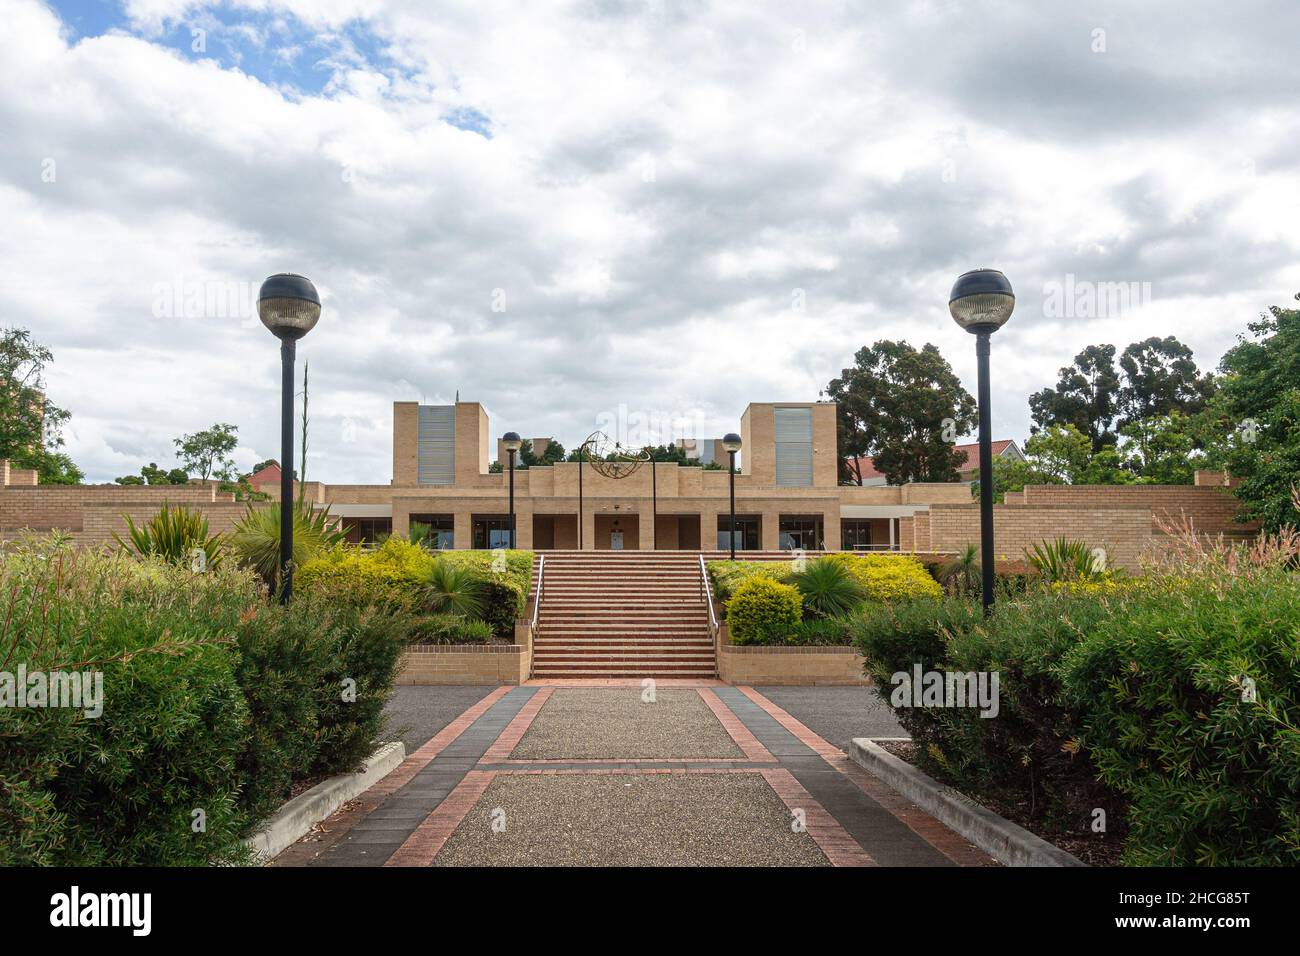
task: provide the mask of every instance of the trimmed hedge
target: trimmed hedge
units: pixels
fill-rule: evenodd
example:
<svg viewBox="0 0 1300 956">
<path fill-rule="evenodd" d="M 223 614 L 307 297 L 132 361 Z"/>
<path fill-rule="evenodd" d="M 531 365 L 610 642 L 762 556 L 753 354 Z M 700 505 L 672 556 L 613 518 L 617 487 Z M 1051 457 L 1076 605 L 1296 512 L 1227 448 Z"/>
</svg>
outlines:
<svg viewBox="0 0 1300 956">
<path fill-rule="evenodd" d="M 799 626 L 802 619 L 802 600 L 796 588 L 759 575 L 750 578 L 740 585 L 726 605 L 730 642 L 739 645 L 782 641 Z"/>
<path fill-rule="evenodd" d="M 531 585 L 534 552 L 517 550 L 504 552 L 504 569 L 498 552 L 469 550 L 431 552 L 400 537 L 389 537 L 379 549 L 366 550 L 354 545 L 341 545 L 304 564 L 295 577 L 295 588 L 302 593 L 317 593 L 359 608 L 376 604 L 414 614 L 428 613 L 428 602 L 423 592 L 432 567 L 438 562 L 473 569 L 484 585 L 484 606 L 482 617 L 497 638 L 513 638 L 515 620 L 523 615 Z"/>
<path fill-rule="evenodd" d="M 23 622 L 13 633 L 16 643 L 0 670 L 101 672 L 104 711 L 92 718 L 81 709 L 0 707 L 0 865 L 195 865 L 248 861 L 242 842 L 286 796 L 294 782 L 316 775 L 355 768 L 374 745 L 406 632 L 404 616 L 367 616 L 356 610 L 297 600 L 290 608 L 266 607 L 255 575 L 232 567 L 198 573 L 158 560 L 80 551 L 52 537 L 10 545 L 0 559 L 0 617 Z M 343 678 L 356 680 L 355 703 L 341 700 Z"/>
<path fill-rule="evenodd" d="M 999 716 L 982 719 L 974 708 L 898 708 L 894 713 L 914 737 L 920 764 L 967 792 L 1020 803 L 1034 816 L 1076 833 L 1087 833 L 1094 808 L 1106 809 L 1110 832 L 1126 833 L 1125 862 L 1142 865 L 1295 865 L 1300 862 L 1300 687 L 1295 608 L 1300 607 L 1300 575 L 1275 568 L 1239 573 L 1225 567 L 1098 588 L 1037 589 L 1014 601 L 1002 601 L 987 620 L 973 601 L 954 599 L 888 606 L 862 616 L 853 629 L 880 696 L 890 701 L 893 674 L 920 664 L 923 670 L 1000 672 Z M 1246 700 L 1244 676 L 1254 681 L 1256 700 Z"/>
</svg>

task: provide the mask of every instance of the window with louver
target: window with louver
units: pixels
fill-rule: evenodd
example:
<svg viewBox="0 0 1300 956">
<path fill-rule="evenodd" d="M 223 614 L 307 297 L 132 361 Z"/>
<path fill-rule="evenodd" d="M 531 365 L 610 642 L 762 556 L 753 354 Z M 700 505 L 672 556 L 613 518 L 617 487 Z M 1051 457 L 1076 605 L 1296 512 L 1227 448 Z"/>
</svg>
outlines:
<svg viewBox="0 0 1300 956">
<path fill-rule="evenodd" d="M 417 441 L 417 485 L 453 485 L 455 477 L 455 406 L 425 406 L 419 406 Z"/>
<path fill-rule="evenodd" d="M 813 481 L 812 408 L 788 408 L 776 407 L 774 411 L 774 423 L 776 482 L 777 486 L 792 487 L 812 487 Z"/>
</svg>

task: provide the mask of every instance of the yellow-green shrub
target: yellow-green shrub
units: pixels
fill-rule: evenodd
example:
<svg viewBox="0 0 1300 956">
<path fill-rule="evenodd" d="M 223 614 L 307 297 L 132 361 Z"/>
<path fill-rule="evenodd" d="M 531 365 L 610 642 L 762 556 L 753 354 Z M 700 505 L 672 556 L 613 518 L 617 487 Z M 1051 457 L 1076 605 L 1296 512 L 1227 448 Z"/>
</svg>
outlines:
<svg viewBox="0 0 1300 956">
<path fill-rule="evenodd" d="M 794 570 L 793 561 L 737 561 L 721 560 L 707 562 L 707 571 L 710 576 L 714 592 L 718 599 L 724 602 L 730 598 L 741 584 L 756 576 L 787 583 Z"/>
<path fill-rule="evenodd" d="M 867 600 L 886 602 L 924 598 L 942 598 L 942 588 L 920 561 L 903 555 L 837 553 L 827 556 L 824 560 L 842 563 L 865 589 Z"/>
<path fill-rule="evenodd" d="M 725 606 L 731 644 L 766 643 L 783 639 L 795 631 L 802 619 L 802 599 L 797 588 L 762 575 L 755 575 L 741 583 Z"/>
</svg>

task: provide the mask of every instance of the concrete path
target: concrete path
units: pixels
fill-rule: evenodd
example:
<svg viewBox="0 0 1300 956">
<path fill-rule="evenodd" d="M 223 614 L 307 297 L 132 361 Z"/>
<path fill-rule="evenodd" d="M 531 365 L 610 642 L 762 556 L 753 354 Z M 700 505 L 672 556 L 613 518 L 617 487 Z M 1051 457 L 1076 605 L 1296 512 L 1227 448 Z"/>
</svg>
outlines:
<svg viewBox="0 0 1300 956">
<path fill-rule="evenodd" d="M 759 690 L 712 681 L 662 680 L 645 687 L 639 680 L 594 682 L 555 681 L 492 689 L 403 688 L 395 709 L 421 724 L 407 732 L 418 745 L 398 769 L 277 858 L 274 866 L 658 865 L 893 866 L 994 865 L 990 858 L 859 769 L 845 754 Z M 814 708 L 827 722 L 828 697 L 795 694 L 791 699 Z M 441 720 L 450 701 L 468 702 L 455 719 Z M 441 702 L 423 704 L 415 689 Z"/>
</svg>

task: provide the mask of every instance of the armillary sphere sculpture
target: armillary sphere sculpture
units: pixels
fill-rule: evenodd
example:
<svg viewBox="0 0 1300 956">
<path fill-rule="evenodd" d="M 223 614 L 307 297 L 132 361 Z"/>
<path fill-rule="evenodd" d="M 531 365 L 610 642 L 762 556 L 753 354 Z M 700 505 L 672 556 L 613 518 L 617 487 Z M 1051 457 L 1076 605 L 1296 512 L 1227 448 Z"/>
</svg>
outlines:
<svg viewBox="0 0 1300 956">
<path fill-rule="evenodd" d="M 632 449 L 610 440 L 606 434 L 600 431 L 592 432 L 581 445 L 582 459 L 598 474 L 610 479 L 622 479 L 634 474 L 642 465 L 651 461 L 652 457 L 648 449 Z"/>
</svg>

